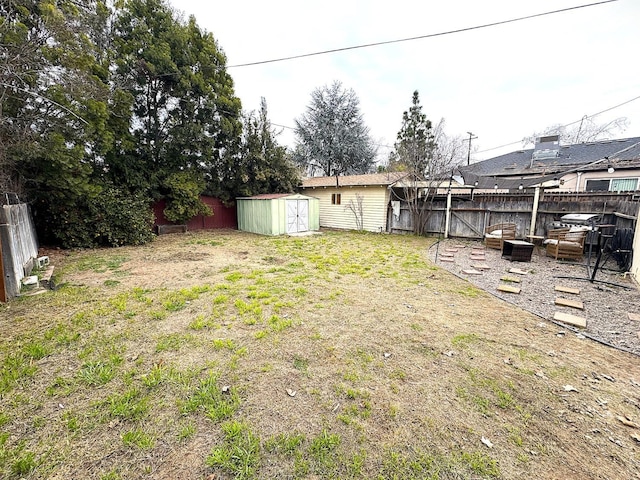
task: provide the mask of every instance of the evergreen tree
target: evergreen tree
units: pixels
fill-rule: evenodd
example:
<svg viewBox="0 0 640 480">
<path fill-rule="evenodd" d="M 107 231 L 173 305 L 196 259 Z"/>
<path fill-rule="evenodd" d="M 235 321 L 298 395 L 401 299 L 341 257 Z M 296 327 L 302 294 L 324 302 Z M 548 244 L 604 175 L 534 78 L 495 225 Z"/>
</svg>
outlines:
<svg viewBox="0 0 640 480">
<path fill-rule="evenodd" d="M 390 170 L 407 171 L 425 179 L 430 178 L 436 173 L 441 173 L 434 171 L 434 158 L 435 144 L 431 121 L 427 119 L 426 114 L 422 113 L 418 90 L 413 92 L 412 105 L 408 111 L 403 112 L 402 127 L 398 133 L 396 142 L 390 156 L 389 165 Z"/>
<path fill-rule="evenodd" d="M 294 161 L 310 175 L 318 173 L 327 176 L 369 173 L 373 168 L 376 150 L 359 108 L 359 100 L 352 89 L 347 90 L 343 89 L 341 83 L 337 81 L 330 86 L 324 86 L 313 91 L 310 105 L 302 116 L 295 121 L 297 140 L 294 153 Z"/>
<path fill-rule="evenodd" d="M 146 187 L 154 198 L 158 198 L 169 192 L 163 187 L 171 174 L 184 170 L 193 170 L 195 175 L 209 173 L 208 180 L 216 184 L 223 181 L 217 171 L 226 160 L 225 154 L 237 147 L 242 127 L 239 117 L 241 108 L 240 100 L 234 95 L 232 79 L 225 70 L 226 58 L 212 35 L 201 30 L 192 16 L 186 23 L 180 21 L 164 0 L 127 0 L 116 13 L 115 27 L 117 66 L 115 78 L 117 83 L 122 85 L 132 100 L 131 139 L 110 162 L 110 168 L 116 178 L 123 174 L 129 179 L 131 188 Z"/>
<path fill-rule="evenodd" d="M 285 147 L 278 145 L 276 139 L 277 133 L 273 128 L 268 118 L 266 99 L 262 98 L 259 113 L 252 112 L 245 116 L 241 153 L 236 163 L 234 183 L 233 189 L 238 196 L 249 196 L 264 193 L 292 193 L 300 183 L 300 172 L 290 159 Z"/>
</svg>

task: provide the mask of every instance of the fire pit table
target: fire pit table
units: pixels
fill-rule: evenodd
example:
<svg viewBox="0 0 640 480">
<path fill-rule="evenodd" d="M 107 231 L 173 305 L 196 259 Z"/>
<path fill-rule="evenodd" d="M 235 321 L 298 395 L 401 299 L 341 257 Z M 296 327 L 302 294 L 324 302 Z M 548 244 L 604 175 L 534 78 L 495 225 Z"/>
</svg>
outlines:
<svg viewBox="0 0 640 480">
<path fill-rule="evenodd" d="M 507 258 L 511 261 L 530 262 L 532 254 L 535 245 L 532 243 L 520 240 L 503 240 L 502 258 Z"/>
</svg>

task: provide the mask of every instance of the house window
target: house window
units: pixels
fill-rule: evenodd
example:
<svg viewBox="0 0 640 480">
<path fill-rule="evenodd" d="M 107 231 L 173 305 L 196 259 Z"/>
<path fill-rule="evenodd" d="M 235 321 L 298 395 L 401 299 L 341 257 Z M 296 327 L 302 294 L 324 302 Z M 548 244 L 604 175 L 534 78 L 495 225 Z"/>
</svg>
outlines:
<svg viewBox="0 0 640 480">
<path fill-rule="evenodd" d="M 609 191 L 610 180 L 587 180 L 585 191 Z"/>
<path fill-rule="evenodd" d="M 638 178 L 620 178 L 618 179 L 611 179 L 611 185 L 610 190 L 615 192 L 628 191 L 633 191 L 637 190 L 638 184 Z"/>
<path fill-rule="evenodd" d="M 339 194 L 332 194 L 331 199 L 331 204 L 334 205 L 340 205 L 341 203 L 341 194 L 337 193 Z"/>
<path fill-rule="evenodd" d="M 615 192 L 628 191 L 634 191 L 638 189 L 638 178 L 615 178 L 617 179 L 597 180 L 587 180 L 586 185 L 586 191 L 611 191 Z"/>
</svg>

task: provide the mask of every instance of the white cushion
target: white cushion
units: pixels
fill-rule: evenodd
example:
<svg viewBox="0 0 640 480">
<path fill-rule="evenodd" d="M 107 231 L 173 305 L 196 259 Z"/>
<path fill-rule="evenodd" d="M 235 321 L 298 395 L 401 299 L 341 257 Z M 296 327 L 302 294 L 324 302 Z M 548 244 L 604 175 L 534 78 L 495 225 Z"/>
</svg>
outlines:
<svg viewBox="0 0 640 480">
<path fill-rule="evenodd" d="M 575 247 L 580 248 L 582 247 L 581 243 L 577 242 L 569 241 L 565 240 L 561 240 L 560 242 L 560 246 L 569 247 Z M 554 245 L 554 246 L 558 244 L 558 240 L 554 239 L 548 239 L 543 242 L 544 245 Z"/>
<path fill-rule="evenodd" d="M 575 242 L 563 240 L 561 241 L 560 242 L 560 246 L 575 247 L 581 248 L 581 244 L 579 242 Z"/>
<path fill-rule="evenodd" d="M 495 230 L 485 234 L 485 237 L 492 238 L 501 238 L 503 233 L 503 231 L 501 230 Z"/>
<path fill-rule="evenodd" d="M 579 231 L 573 232 L 569 232 L 565 235 L 565 239 L 568 241 L 578 241 L 582 239 L 584 235 L 583 231 L 581 230 Z"/>
</svg>

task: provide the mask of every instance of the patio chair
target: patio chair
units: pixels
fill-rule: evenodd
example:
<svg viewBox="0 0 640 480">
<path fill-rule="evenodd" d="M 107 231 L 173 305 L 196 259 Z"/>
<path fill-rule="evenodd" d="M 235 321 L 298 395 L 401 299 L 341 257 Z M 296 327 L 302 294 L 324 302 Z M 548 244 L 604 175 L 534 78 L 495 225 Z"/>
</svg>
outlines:
<svg viewBox="0 0 640 480">
<path fill-rule="evenodd" d="M 574 229 L 563 228 L 548 231 L 548 238 L 544 243 L 546 246 L 546 255 L 557 259 L 565 259 L 578 260 L 582 259 L 587 230 L 583 229 Z"/>
<path fill-rule="evenodd" d="M 487 248 L 502 250 L 503 242 L 505 240 L 515 240 L 516 236 L 516 223 L 496 223 L 498 224 L 491 225 L 485 228 L 485 244 Z"/>
</svg>

